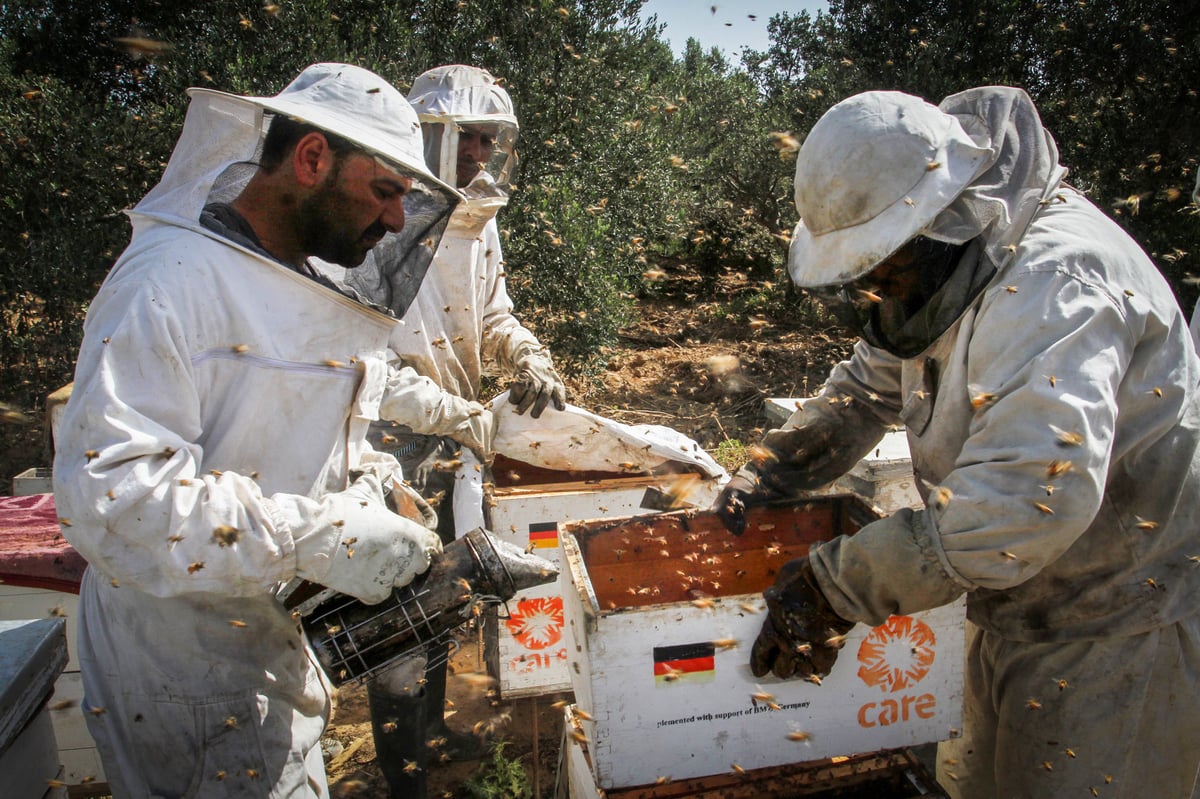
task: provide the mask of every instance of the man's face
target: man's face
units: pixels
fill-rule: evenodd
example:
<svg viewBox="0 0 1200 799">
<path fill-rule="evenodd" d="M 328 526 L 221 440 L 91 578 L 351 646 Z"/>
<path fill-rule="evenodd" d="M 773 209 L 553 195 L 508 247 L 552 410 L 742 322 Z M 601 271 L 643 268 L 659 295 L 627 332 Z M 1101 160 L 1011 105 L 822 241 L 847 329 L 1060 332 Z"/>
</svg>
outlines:
<svg viewBox="0 0 1200 799">
<path fill-rule="evenodd" d="M 456 187 L 462 188 L 468 185 L 478 174 L 491 157 L 496 144 L 495 135 L 481 128 L 470 126 L 460 127 L 459 133 L 456 166 Z"/>
<path fill-rule="evenodd" d="M 350 268 L 360 265 L 370 250 L 389 232 L 399 232 L 405 225 L 403 198 L 411 188 L 412 180 L 388 168 L 372 157 L 362 153 L 351 153 L 338 157 L 323 183 L 308 197 L 301 202 L 299 210 L 301 242 L 305 252 L 326 261 Z"/>
</svg>

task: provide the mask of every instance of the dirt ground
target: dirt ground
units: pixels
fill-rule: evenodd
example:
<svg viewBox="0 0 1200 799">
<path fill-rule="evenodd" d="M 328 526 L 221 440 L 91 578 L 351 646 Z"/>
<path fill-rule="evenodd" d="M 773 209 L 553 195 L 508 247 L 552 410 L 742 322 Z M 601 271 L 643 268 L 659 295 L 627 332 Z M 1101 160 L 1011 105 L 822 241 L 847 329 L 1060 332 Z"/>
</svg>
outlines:
<svg viewBox="0 0 1200 799">
<path fill-rule="evenodd" d="M 804 396 L 815 392 L 834 363 L 849 355 L 851 344 L 838 333 L 780 321 L 751 326 L 748 319 L 729 319 L 720 307 L 697 307 L 666 300 L 641 306 L 642 320 L 621 332 L 621 346 L 611 354 L 606 371 L 597 378 L 569 380 L 569 400 L 575 404 L 621 422 L 668 425 L 689 436 L 712 453 L 727 438 L 753 444 L 764 428 L 763 400 L 768 397 Z M 478 725 L 492 725 L 495 738 L 506 741 L 504 756 L 522 764 L 533 785 L 533 797 L 553 797 L 560 774 L 558 761 L 563 725 L 561 702 L 573 699 L 569 694 L 498 702 L 485 678 L 480 646 L 468 640 L 454 658 L 448 688 L 448 724 L 454 729 L 469 730 Z M 343 688 L 327 738 L 336 740 L 343 751 L 328 762 L 331 793 L 336 797 L 386 797 L 386 787 L 376 765 L 364 688 Z M 432 764 L 429 771 L 430 797 L 468 797 L 465 784 L 490 762 L 482 761 Z"/>
</svg>

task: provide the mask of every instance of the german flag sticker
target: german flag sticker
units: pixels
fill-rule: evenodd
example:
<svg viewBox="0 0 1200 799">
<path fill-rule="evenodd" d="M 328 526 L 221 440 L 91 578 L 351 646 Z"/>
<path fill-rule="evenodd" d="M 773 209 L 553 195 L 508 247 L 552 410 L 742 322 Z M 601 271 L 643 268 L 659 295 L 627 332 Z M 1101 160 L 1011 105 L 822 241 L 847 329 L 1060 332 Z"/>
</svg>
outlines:
<svg viewBox="0 0 1200 799">
<path fill-rule="evenodd" d="M 700 643 L 659 647 L 653 647 L 655 684 L 711 682 L 715 677 L 714 662 L 714 645 L 709 641 Z"/>
<path fill-rule="evenodd" d="M 544 522 L 542 523 L 533 523 L 529 525 L 529 537 L 530 545 L 535 549 L 549 548 L 555 550 L 558 546 L 558 530 L 556 522 Z"/>
</svg>

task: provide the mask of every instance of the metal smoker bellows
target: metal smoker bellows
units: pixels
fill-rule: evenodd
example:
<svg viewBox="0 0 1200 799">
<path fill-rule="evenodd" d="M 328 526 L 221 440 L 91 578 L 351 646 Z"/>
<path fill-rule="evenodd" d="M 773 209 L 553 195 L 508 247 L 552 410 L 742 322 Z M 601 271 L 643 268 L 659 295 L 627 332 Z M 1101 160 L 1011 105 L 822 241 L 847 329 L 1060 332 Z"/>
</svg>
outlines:
<svg viewBox="0 0 1200 799">
<path fill-rule="evenodd" d="M 434 560 L 429 570 L 406 587 L 395 589 L 389 599 L 377 605 L 367 605 L 351 597 L 336 593 L 302 617 L 301 624 L 325 672 L 335 685 L 365 678 L 399 660 L 414 654 L 423 654 L 430 645 L 451 641 L 454 630 L 466 622 L 477 603 L 499 604 L 513 597 L 518 591 L 555 580 L 559 571 L 555 565 L 477 528 L 447 546 Z"/>
</svg>

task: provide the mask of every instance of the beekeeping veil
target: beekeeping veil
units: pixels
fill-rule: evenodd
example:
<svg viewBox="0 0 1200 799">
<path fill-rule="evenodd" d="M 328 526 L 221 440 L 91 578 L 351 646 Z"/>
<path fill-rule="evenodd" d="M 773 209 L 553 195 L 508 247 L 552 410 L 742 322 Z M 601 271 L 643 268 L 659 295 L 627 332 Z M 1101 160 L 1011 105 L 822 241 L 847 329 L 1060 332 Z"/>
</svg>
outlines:
<svg viewBox="0 0 1200 799">
<path fill-rule="evenodd" d="M 490 158 L 473 182 L 463 189 L 468 198 L 495 197 L 507 200 L 509 179 L 516 162 L 515 145 L 518 132 L 518 124 L 509 95 L 485 69 L 463 65 L 447 65 L 428 70 L 415 79 L 408 98 L 423 125 L 426 165 L 445 182 L 454 185 L 456 178 L 459 136 L 464 128 L 482 129 L 494 137 L 495 145 Z"/>
<path fill-rule="evenodd" d="M 1007 87 L 980 87 L 950 96 L 937 107 L 912 96 L 896 92 L 868 92 L 849 98 L 830 109 L 814 126 L 798 154 L 794 188 L 796 206 L 801 218 L 793 233 L 788 266 L 793 281 L 802 288 L 832 287 L 848 305 L 867 341 L 903 357 L 914 357 L 945 332 L 1003 267 L 1040 208 L 1051 200 L 1067 170 L 1058 165 L 1058 148 L 1042 124 L 1032 101 L 1023 90 Z M 955 260 L 934 285 L 928 285 L 920 309 L 887 308 L 875 299 L 865 306 L 858 297 L 839 288 L 862 278 L 906 244 L 917 238 L 960 246 L 951 252 Z"/>
<path fill-rule="evenodd" d="M 241 96 L 202 88 L 189 88 L 190 103 L 182 132 L 159 184 L 131 211 L 135 236 L 140 226 L 154 220 L 206 232 L 198 220 L 205 205 L 235 199 L 257 169 L 263 141 L 272 118 L 282 115 L 336 135 L 413 180 L 412 190 L 404 197 L 405 225 L 401 232 L 386 235 L 376 249 L 387 248 L 392 257 L 375 261 L 366 272 L 323 266 L 335 287 L 395 313 L 398 293 L 415 295 L 450 215 L 462 195 L 426 169 L 419 121 L 404 97 L 384 79 L 360 67 L 335 62 L 310 65 L 280 93 L 272 97 Z M 378 265 L 389 265 L 385 275 Z"/>
</svg>

